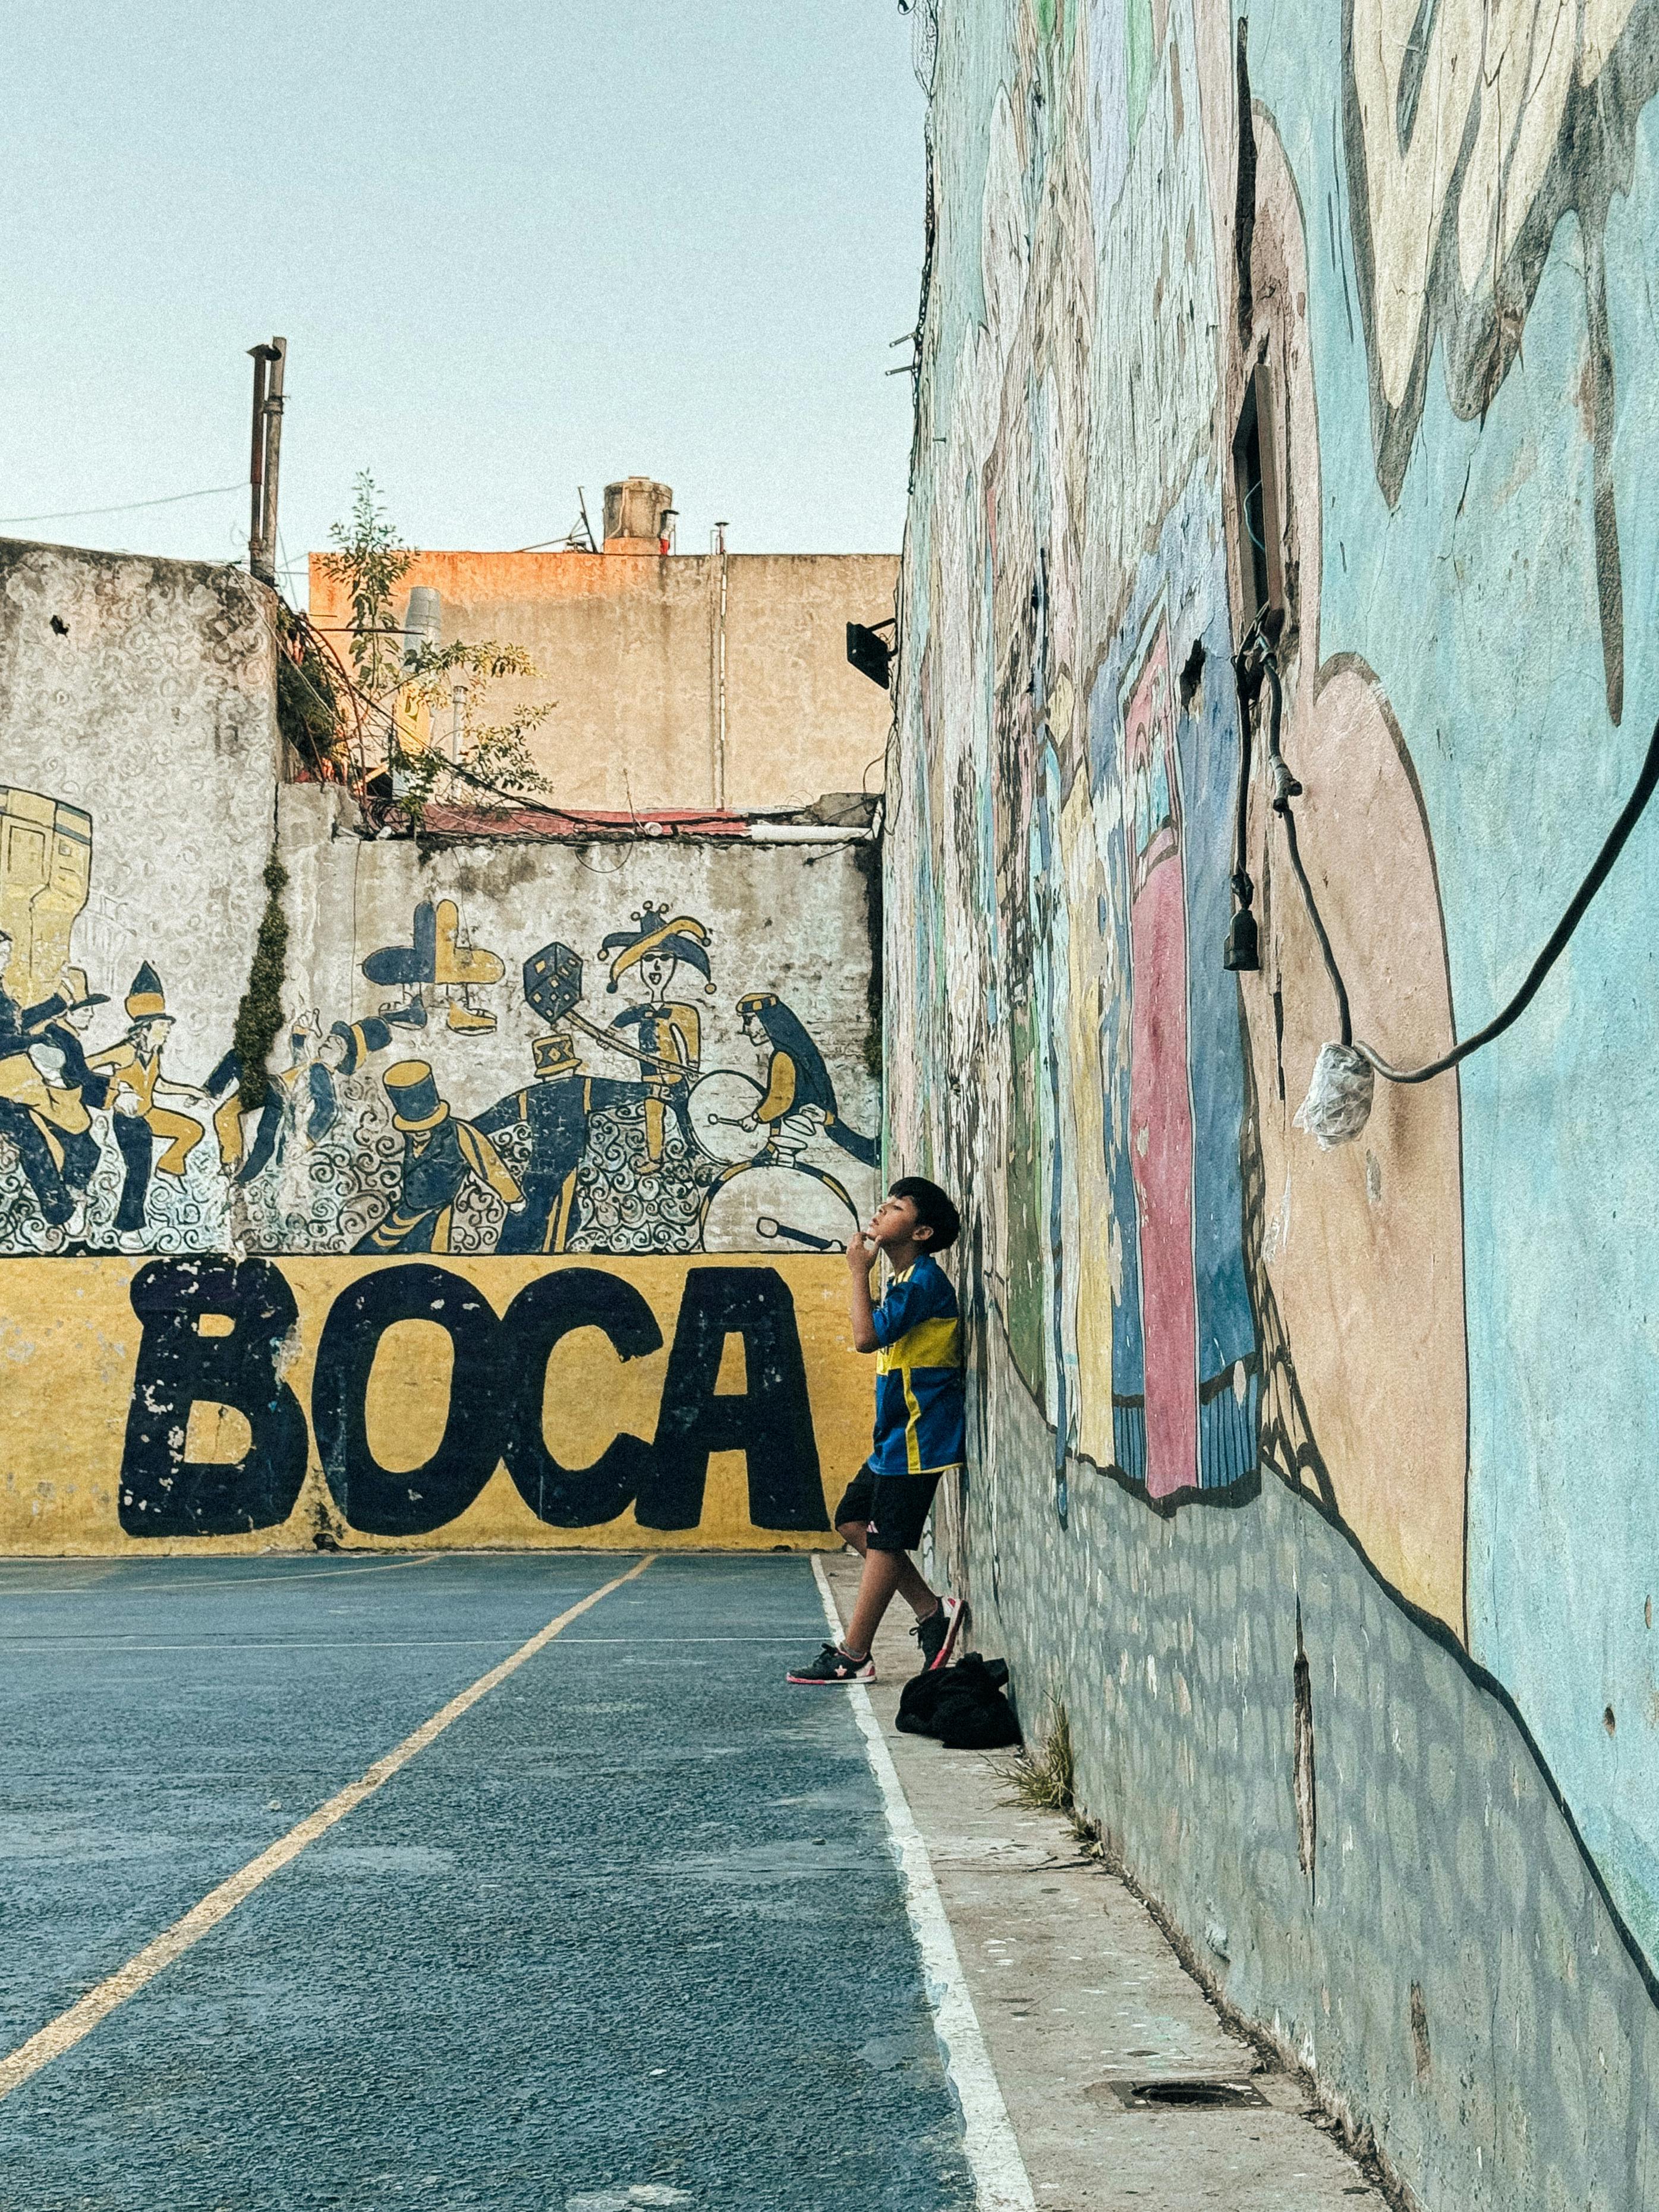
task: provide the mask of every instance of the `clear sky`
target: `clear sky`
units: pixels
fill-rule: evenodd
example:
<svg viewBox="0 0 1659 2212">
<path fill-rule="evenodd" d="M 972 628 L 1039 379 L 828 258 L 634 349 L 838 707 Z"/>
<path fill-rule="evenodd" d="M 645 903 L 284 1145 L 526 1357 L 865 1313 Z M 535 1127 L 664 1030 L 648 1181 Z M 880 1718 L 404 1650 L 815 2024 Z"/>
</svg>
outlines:
<svg viewBox="0 0 1659 2212">
<path fill-rule="evenodd" d="M 922 239 L 923 100 L 909 67 L 910 27 L 892 0 L 10 0 L 1 32 L 8 109 L 0 190 L 0 527 L 7 535 L 221 560 L 246 555 L 246 493 L 73 520 L 16 520 L 236 483 L 246 477 L 252 343 L 280 333 L 290 343 L 282 482 L 282 554 L 291 597 L 366 468 L 406 540 L 421 547 L 515 548 L 564 533 L 584 483 L 596 527 L 603 483 L 635 472 L 675 487 L 682 552 L 704 550 L 714 520 L 726 519 L 732 550 L 896 550 L 902 523 L 911 396 L 890 342 L 915 321 Z"/>
</svg>

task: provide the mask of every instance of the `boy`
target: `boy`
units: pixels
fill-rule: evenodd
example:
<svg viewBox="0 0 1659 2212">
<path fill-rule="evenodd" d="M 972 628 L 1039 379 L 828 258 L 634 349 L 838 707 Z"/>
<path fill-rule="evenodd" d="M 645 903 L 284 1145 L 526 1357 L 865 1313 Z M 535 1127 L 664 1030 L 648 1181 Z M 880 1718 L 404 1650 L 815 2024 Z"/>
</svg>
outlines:
<svg viewBox="0 0 1659 2212">
<path fill-rule="evenodd" d="M 926 1672 L 946 1664 L 966 1613 L 963 1600 L 935 1595 L 907 1554 L 919 1543 L 939 1477 L 961 1468 L 964 1455 L 964 1393 L 957 1297 L 934 1256 L 955 1242 L 960 1225 L 956 1206 L 941 1188 L 922 1177 L 903 1177 L 894 1183 L 866 1232 L 855 1235 L 848 1250 L 852 1334 L 856 1350 L 878 1352 L 874 1449 L 836 1509 L 837 1531 L 865 1558 L 857 1600 L 842 1644 L 827 1644 L 816 1660 L 789 1673 L 787 1681 L 805 1686 L 873 1680 L 872 1647 L 877 1629 L 896 1591 L 912 1607 Z M 885 1297 L 872 1309 L 869 1274 L 878 1253 L 884 1253 L 892 1273 Z"/>
</svg>

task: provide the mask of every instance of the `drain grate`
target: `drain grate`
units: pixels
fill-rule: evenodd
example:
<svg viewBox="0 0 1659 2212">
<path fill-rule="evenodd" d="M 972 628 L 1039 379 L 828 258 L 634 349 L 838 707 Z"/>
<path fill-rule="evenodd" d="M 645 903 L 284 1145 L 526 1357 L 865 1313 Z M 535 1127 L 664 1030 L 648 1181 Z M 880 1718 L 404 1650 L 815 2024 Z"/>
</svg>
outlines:
<svg viewBox="0 0 1659 2212">
<path fill-rule="evenodd" d="M 1234 2078 L 1164 2077 L 1147 2079 L 1112 2079 L 1096 2083 L 1085 2094 L 1097 2101 L 1114 2101 L 1127 2110 L 1147 2111 L 1164 2109 L 1240 2109 L 1265 2107 L 1266 2099 L 1247 2081 Z"/>
</svg>

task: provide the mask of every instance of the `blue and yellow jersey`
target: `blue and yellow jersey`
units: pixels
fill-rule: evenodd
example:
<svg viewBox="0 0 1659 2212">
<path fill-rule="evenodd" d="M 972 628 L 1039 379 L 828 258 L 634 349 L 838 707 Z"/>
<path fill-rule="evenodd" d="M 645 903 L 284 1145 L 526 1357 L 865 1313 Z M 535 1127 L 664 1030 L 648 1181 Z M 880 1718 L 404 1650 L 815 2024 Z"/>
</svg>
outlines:
<svg viewBox="0 0 1659 2212">
<path fill-rule="evenodd" d="M 932 1474 L 963 1463 L 964 1457 L 964 1387 L 957 1301 L 953 1287 L 934 1259 L 924 1254 L 903 1273 L 894 1277 L 873 1314 L 878 1353 L 874 1443 L 867 1465 L 878 1474 Z"/>
</svg>

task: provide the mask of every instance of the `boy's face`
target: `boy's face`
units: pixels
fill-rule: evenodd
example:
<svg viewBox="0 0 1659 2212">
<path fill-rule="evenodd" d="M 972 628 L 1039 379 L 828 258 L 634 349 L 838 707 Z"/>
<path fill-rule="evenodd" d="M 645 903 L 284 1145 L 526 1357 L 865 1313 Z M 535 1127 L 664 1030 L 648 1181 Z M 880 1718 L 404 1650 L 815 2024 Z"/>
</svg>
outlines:
<svg viewBox="0 0 1659 2212">
<path fill-rule="evenodd" d="M 918 1224 L 915 1200 L 888 1195 L 877 1208 L 872 1218 L 868 1234 L 878 1245 L 884 1248 L 910 1243 L 925 1243 L 931 1241 L 931 1231 Z"/>
</svg>

